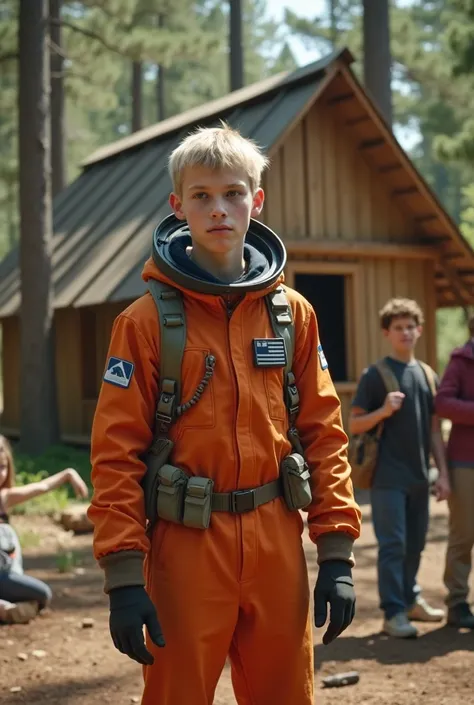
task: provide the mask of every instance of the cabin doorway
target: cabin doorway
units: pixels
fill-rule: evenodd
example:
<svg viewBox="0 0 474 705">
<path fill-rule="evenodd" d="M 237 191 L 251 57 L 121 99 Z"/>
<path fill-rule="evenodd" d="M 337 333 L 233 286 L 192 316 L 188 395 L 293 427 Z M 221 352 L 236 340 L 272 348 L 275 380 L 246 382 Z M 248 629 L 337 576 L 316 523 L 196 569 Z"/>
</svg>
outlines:
<svg viewBox="0 0 474 705">
<path fill-rule="evenodd" d="M 348 380 L 347 342 L 346 319 L 346 276 L 337 274 L 303 273 L 295 273 L 294 282 L 294 288 L 304 296 L 312 305 L 317 315 L 320 338 L 332 378 L 336 382 L 344 382 Z"/>
</svg>

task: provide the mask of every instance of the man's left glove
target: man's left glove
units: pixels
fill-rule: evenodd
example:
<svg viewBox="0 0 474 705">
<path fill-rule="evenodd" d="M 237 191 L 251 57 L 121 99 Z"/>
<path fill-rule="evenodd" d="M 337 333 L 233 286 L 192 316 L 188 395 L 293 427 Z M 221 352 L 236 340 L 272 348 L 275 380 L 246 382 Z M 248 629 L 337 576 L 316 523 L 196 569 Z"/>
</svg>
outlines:
<svg viewBox="0 0 474 705">
<path fill-rule="evenodd" d="M 330 619 L 328 628 L 323 637 L 323 644 L 327 645 L 341 634 L 351 623 L 354 617 L 356 600 L 352 575 L 352 570 L 350 564 L 342 560 L 328 560 L 321 563 L 314 593 L 314 606 L 315 626 L 319 628 L 324 626 L 327 620 L 328 612 L 327 604 L 330 604 Z"/>
</svg>

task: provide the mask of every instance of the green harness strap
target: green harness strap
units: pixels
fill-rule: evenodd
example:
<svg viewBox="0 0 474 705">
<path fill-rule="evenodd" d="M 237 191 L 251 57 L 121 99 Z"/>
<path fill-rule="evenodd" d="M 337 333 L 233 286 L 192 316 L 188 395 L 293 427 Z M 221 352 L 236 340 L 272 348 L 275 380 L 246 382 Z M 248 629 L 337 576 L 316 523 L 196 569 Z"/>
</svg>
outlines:
<svg viewBox="0 0 474 705">
<path fill-rule="evenodd" d="M 283 287 L 281 286 L 265 296 L 265 300 L 274 332 L 277 337 L 283 338 L 285 342 L 287 362 L 284 371 L 284 400 L 288 411 L 290 423 L 290 429 L 295 431 L 294 427 L 299 408 L 299 396 L 294 375 L 292 369 L 295 345 L 295 328 L 291 309 L 285 292 Z"/>
<path fill-rule="evenodd" d="M 160 330 L 160 388 L 156 412 L 155 440 L 167 437 L 171 425 L 175 419 L 181 398 L 181 368 L 186 342 L 186 321 L 182 295 L 180 291 L 154 279 L 149 279 L 148 286 L 158 311 Z"/>
<path fill-rule="evenodd" d="M 160 330 L 160 388 L 156 412 L 155 442 L 168 436 L 169 429 L 178 414 L 178 408 L 181 403 L 181 368 L 186 342 L 186 321 L 182 294 L 179 290 L 151 278 L 147 284 L 158 311 Z M 265 296 L 265 300 L 275 335 L 284 339 L 285 343 L 287 361 L 284 370 L 284 398 L 290 420 L 290 427 L 293 428 L 299 408 L 299 397 L 292 368 L 295 342 L 294 324 L 290 306 L 283 287 L 279 286 L 276 290 Z"/>
</svg>

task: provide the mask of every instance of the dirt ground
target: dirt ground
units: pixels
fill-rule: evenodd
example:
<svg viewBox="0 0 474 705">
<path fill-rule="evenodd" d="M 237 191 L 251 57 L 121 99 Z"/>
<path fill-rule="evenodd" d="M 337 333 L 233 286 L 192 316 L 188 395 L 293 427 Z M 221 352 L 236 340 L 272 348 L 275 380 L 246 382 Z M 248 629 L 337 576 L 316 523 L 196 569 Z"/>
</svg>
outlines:
<svg viewBox="0 0 474 705">
<path fill-rule="evenodd" d="M 25 550 L 25 566 L 30 573 L 49 582 L 55 594 L 51 612 L 28 626 L 0 626 L 0 704 L 5 705 L 24 703 L 42 705 L 91 705 L 140 703 L 141 671 L 139 666 L 114 650 L 108 632 L 107 600 L 102 591 L 102 577 L 90 553 L 91 535 L 73 537 L 72 548 L 80 558 L 80 566 L 70 573 L 59 573 L 57 566 L 57 543 L 60 530 L 47 518 L 17 517 L 14 523 L 20 532 L 38 532 L 41 536 L 41 547 Z M 322 646 L 320 630 L 315 636 L 315 702 L 321 705 L 343 702 L 347 705 L 375 704 L 410 705 L 421 702 L 425 705 L 460 705 L 474 702 L 472 675 L 474 671 L 474 634 L 459 632 L 443 625 L 421 626 L 421 637 L 413 641 L 393 640 L 381 634 L 381 619 L 377 607 L 375 562 L 376 548 L 370 521 L 370 507 L 362 501 L 364 520 L 363 536 L 357 547 L 355 576 L 358 596 L 358 608 L 356 620 L 347 632 L 329 647 Z M 427 597 L 436 605 L 442 606 L 443 593 L 442 578 L 447 523 L 446 508 L 433 502 L 429 542 L 423 558 L 420 579 Z M 348 670 L 359 670 L 361 681 L 356 685 L 333 689 L 322 688 L 321 677 Z M 218 685 L 214 705 L 230 705 L 235 703 L 227 667 Z M 315 580 L 315 550 L 309 542 L 305 542 L 311 580 Z M 87 628 L 82 625 L 85 618 L 93 618 L 93 626 Z"/>
</svg>

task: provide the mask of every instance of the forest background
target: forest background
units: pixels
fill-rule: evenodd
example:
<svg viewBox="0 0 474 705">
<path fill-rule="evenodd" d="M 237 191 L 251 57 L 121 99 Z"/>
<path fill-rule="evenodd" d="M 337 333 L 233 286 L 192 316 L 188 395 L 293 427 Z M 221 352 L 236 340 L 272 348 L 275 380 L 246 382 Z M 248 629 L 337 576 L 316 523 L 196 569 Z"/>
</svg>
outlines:
<svg viewBox="0 0 474 705">
<path fill-rule="evenodd" d="M 51 0 L 50 5 L 58 17 L 51 35 L 51 61 L 53 96 L 64 95 L 63 108 L 52 128 L 53 192 L 58 192 L 79 174 L 81 160 L 96 148 L 136 130 L 227 93 L 232 88 L 229 70 L 229 4 L 214 0 L 88 0 L 80 3 Z M 474 76 L 474 0 L 391 0 L 390 5 L 390 45 L 392 60 L 393 127 L 396 135 L 404 135 L 408 153 L 466 237 L 474 244 Z M 280 71 L 293 69 L 299 64 L 294 40 L 317 56 L 329 53 L 332 49 L 347 45 L 356 57 L 355 71 L 363 78 L 363 7 L 374 0 L 318 0 L 312 20 L 286 8 L 282 21 L 271 18 L 266 0 L 242 0 L 243 84 L 248 84 Z M 0 3 L 0 260 L 19 240 L 18 121 L 18 0 L 5 0 Z M 457 308 L 438 312 L 438 353 L 441 372 L 453 346 L 465 340 L 465 313 Z"/>
</svg>

